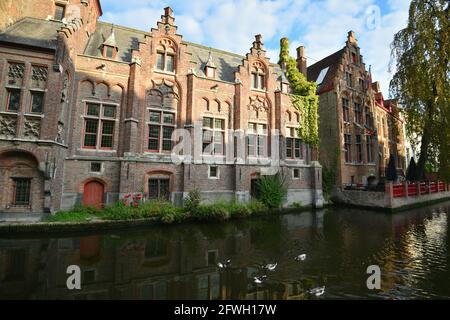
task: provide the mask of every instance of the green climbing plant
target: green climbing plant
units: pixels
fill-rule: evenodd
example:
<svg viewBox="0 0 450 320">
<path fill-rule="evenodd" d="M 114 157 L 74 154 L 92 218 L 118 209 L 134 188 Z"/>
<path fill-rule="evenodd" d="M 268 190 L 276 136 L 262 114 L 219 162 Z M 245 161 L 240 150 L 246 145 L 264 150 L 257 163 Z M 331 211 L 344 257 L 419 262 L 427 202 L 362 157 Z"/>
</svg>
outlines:
<svg viewBox="0 0 450 320">
<path fill-rule="evenodd" d="M 289 55 L 289 42 L 288 38 L 281 38 L 280 57 L 279 64 L 285 67 L 285 72 L 292 89 L 291 99 L 293 104 L 300 114 L 300 124 L 299 135 L 302 140 L 314 147 L 318 147 L 320 143 L 318 129 L 319 131 L 319 117 L 318 112 L 319 98 L 317 94 L 317 86 L 315 82 L 309 82 L 303 74 L 298 70 L 296 60 Z"/>
</svg>

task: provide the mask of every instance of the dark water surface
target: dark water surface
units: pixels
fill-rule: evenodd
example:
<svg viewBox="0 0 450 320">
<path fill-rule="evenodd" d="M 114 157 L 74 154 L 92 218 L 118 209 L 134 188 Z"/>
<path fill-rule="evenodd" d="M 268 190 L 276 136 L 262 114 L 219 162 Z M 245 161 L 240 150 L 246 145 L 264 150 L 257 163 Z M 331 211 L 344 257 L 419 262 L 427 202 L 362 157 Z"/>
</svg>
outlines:
<svg viewBox="0 0 450 320">
<path fill-rule="evenodd" d="M 392 215 L 355 209 L 340 208 L 216 224 L 199 224 L 156 227 L 144 230 L 52 238 L 30 239 L 0 239 L 0 298 L 49 299 L 299 299 L 303 298 L 326 299 L 450 299 L 449 203 L 443 204 Z M 368 290 L 366 268 L 371 265 L 379 265 L 382 275 L 381 290 Z M 66 270 L 69 265 L 78 265 L 81 270 L 81 290 L 68 290 L 66 284 L 67 277 Z M 326 286 L 325 294 L 317 298 L 307 293 L 311 288 Z M 261 270 L 258 264 L 279 263 L 273 272 Z M 231 258 L 231 266 L 223 271 L 218 268 L 217 263 Z M 268 274 L 264 284 L 254 284 L 254 275 Z M 306 257 L 305 261 L 295 261 L 294 257 L 304 253 Z"/>
</svg>

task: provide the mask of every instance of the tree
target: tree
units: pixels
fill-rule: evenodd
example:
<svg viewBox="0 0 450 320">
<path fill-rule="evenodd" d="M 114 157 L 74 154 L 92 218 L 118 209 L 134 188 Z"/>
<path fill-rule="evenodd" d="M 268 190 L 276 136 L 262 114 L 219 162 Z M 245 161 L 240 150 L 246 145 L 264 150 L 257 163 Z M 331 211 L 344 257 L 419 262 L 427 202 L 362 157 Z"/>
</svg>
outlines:
<svg viewBox="0 0 450 320">
<path fill-rule="evenodd" d="M 394 156 L 391 153 L 388 165 L 387 178 L 387 180 L 392 181 L 397 181 L 398 176 L 396 167 L 395 160 Z"/>
<path fill-rule="evenodd" d="M 412 0 L 409 10 L 409 17 L 407 27 L 396 33 L 392 44 L 391 65 L 395 60 L 396 71 L 390 84 L 390 94 L 397 98 L 404 109 L 407 122 L 407 131 L 410 136 L 414 134 L 421 136 L 420 156 L 417 165 L 417 179 L 423 179 L 427 162 L 438 162 L 439 172 L 442 177 L 450 178 L 450 163 L 448 159 L 450 130 L 449 99 L 450 93 L 449 89 L 450 67 L 449 63 L 450 41 L 450 31 L 449 2 L 445 0 Z"/>
<path fill-rule="evenodd" d="M 407 171 L 406 177 L 408 181 L 416 181 L 416 174 L 417 168 L 416 163 L 414 157 L 411 157 L 411 158 Z"/>
</svg>

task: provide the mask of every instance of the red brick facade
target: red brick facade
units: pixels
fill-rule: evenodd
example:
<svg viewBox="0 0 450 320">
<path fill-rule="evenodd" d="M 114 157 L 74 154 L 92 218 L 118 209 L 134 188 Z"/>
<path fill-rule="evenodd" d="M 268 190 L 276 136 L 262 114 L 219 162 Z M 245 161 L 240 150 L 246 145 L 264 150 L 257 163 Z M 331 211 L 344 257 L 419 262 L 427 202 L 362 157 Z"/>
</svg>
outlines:
<svg viewBox="0 0 450 320">
<path fill-rule="evenodd" d="M 245 146 L 247 160 L 250 151 L 257 157 L 275 157 L 288 177 L 289 193 L 286 205 L 296 202 L 321 205 L 321 169 L 317 162 L 311 161 L 310 150 L 304 143 L 289 140 L 287 149 L 285 137 L 295 135 L 298 113 L 292 105 L 281 68 L 267 59 L 261 36 L 257 35 L 249 52 L 244 56 L 208 48 L 185 41 L 178 32 L 172 10 L 167 7 L 156 27 L 148 32 L 115 26 L 98 21 L 101 11 L 100 2 L 83 0 L 51 1 L 32 1 L 53 4 L 49 6 L 36 5 L 37 11 L 11 20 L 17 21 L 0 32 L 0 171 L 9 172 L 22 164 L 38 178 L 30 175 L 33 196 L 28 206 L 15 206 L 12 196 L 5 194 L 0 199 L 0 211 L 11 212 L 11 208 L 32 212 L 64 210 L 83 202 L 85 183 L 96 180 L 104 187 L 104 203 L 113 203 L 125 194 L 132 192 L 150 192 L 151 183 L 162 184 L 170 190 L 170 199 L 179 205 L 186 193 L 195 188 L 201 189 L 205 200 L 229 200 L 246 201 L 250 198 L 251 178 L 268 172 L 269 166 L 247 163 L 237 164 L 227 146 L 236 146 L 232 137 L 225 133 L 229 130 L 261 130 L 264 134 L 279 129 L 281 137 L 268 135 L 253 147 Z M 174 164 L 169 152 L 176 143 L 169 137 L 174 129 L 185 129 L 194 134 L 195 124 L 204 122 L 214 124 L 214 138 L 222 133 L 222 151 L 204 158 L 201 163 Z M 202 132 L 193 139 L 192 151 L 202 154 Z M 55 5 L 66 5 L 64 21 L 55 21 Z M 2 174 L 1 186 L 16 194 L 12 179 Z M 226 161 L 213 167 L 204 163 L 205 158 Z"/>
</svg>

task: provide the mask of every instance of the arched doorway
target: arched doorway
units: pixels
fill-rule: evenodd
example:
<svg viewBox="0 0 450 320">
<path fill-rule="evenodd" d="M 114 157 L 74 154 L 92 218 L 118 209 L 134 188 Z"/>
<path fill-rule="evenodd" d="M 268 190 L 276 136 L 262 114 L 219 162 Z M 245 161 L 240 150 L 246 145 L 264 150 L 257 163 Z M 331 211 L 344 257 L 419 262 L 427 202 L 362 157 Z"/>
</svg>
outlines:
<svg viewBox="0 0 450 320">
<path fill-rule="evenodd" d="M 104 193 L 104 185 L 100 182 L 95 180 L 87 182 L 84 186 L 83 197 L 83 205 L 88 206 L 94 207 L 99 209 L 103 207 Z"/>
</svg>

